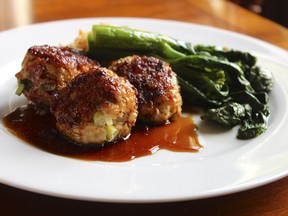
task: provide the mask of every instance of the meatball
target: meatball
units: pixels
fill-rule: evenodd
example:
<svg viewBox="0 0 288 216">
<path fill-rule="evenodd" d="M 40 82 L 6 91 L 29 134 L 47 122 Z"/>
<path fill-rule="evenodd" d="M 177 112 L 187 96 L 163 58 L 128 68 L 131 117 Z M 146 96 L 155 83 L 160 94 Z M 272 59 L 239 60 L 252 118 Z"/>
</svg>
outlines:
<svg viewBox="0 0 288 216">
<path fill-rule="evenodd" d="M 113 72 L 105 68 L 98 67 L 89 72 L 80 74 L 73 79 L 69 84 L 54 95 L 53 102 L 51 106 L 51 113 L 56 117 L 56 126 L 58 130 L 71 139 L 79 143 L 91 145 L 100 144 L 107 142 L 113 142 L 124 138 L 130 134 L 131 129 L 135 124 L 138 112 L 137 109 L 137 101 L 135 89 L 126 79 L 118 76 Z"/>
<path fill-rule="evenodd" d="M 115 72 L 119 75 L 129 80 L 132 85 L 137 89 L 139 119 L 148 122 L 156 124 L 160 124 L 172 119 L 173 118 L 181 115 L 182 97 L 181 99 L 180 90 L 176 75 L 169 66 L 169 64 L 156 58 L 143 56 L 141 57 L 135 55 L 122 58 L 112 63 L 112 65 L 108 68 Z"/>
<path fill-rule="evenodd" d="M 34 46 L 28 49 L 23 61 L 21 71 L 16 74 L 16 78 L 18 79 L 18 88 L 16 93 L 20 95 L 23 92 L 27 99 L 37 104 L 48 106 L 50 106 L 52 96 L 54 91 L 59 90 L 66 86 L 75 76 L 81 73 L 89 71 L 94 67 L 98 67 L 98 63 L 85 56 L 84 53 L 70 47 L 57 47 L 45 45 L 40 46 Z"/>
</svg>

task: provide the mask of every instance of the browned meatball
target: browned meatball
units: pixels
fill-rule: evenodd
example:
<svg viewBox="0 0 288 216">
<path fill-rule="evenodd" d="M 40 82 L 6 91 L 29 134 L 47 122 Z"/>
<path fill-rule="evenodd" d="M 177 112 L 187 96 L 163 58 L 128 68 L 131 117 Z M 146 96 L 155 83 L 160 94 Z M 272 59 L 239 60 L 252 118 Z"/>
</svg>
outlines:
<svg viewBox="0 0 288 216">
<path fill-rule="evenodd" d="M 137 89 L 138 93 L 137 97 L 138 99 L 138 104 L 139 118 L 145 121 L 158 124 L 170 119 L 173 117 L 181 115 L 182 99 L 180 93 L 180 88 L 178 84 L 176 74 L 171 69 L 168 63 L 165 62 L 153 57 L 145 57 L 147 56 L 140 57 L 135 55 L 126 57 L 112 63 L 110 69 L 119 75 L 129 80 L 132 85 Z"/>
<path fill-rule="evenodd" d="M 45 45 L 41 46 L 34 46 L 29 48 L 22 63 L 22 70 L 15 75 L 18 80 L 18 86 L 17 93 L 20 94 L 23 92 L 27 99 L 35 103 L 49 106 L 51 103 L 51 96 L 55 90 L 60 90 L 78 74 L 89 71 L 93 68 L 97 67 L 98 63 L 88 58 L 79 51 L 70 47 L 57 47 Z"/>
<path fill-rule="evenodd" d="M 51 112 L 55 117 L 58 130 L 74 141 L 84 144 L 101 144 L 105 142 L 112 142 L 123 138 L 130 134 L 131 129 L 135 124 L 137 117 L 137 100 L 134 87 L 125 79 L 116 75 L 115 73 L 105 68 L 99 68 L 94 69 L 90 72 L 80 74 L 73 79 L 70 83 L 56 94 L 51 107 Z"/>
</svg>

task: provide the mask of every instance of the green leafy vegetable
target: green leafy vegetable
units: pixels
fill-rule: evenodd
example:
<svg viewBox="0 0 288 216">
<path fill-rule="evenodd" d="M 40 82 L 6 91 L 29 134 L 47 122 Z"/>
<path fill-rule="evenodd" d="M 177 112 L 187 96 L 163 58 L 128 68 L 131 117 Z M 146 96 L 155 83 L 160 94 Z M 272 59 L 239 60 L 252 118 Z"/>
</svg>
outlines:
<svg viewBox="0 0 288 216">
<path fill-rule="evenodd" d="M 175 39 L 168 36 L 146 31 L 124 27 L 105 25 L 93 25 L 92 30 L 89 34 L 88 38 L 89 48 L 88 55 L 98 60 L 107 62 L 131 55 L 140 55 L 153 56 L 169 63 L 173 70 L 177 73 L 182 92 L 183 98 L 187 98 L 190 103 L 200 105 L 207 111 L 201 118 L 217 122 L 226 127 L 232 127 L 240 125 L 237 137 L 240 139 L 247 139 L 255 137 L 267 130 L 270 113 L 268 106 L 268 94 L 271 90 L 273 85 L 272 73 L 271 72 L 256 65 L 257 60 L 255 56 L 247 52 L 212 46 L 196 45 L 194 46 L 190 43 Z"/>
<path fill-rule="evenodd" d="M 245 119 L 242 124 L 238 131 L 237 138 L 242 139 L 249 139 L 257 136 L 267 130 L 268 126 L 268 122 L 270 114 L 270 112 L 267 106 L 265 106 L 265 107 L 263 110 L 256 113 L 250 118 Z"/>
<path fill-rule="evenodd" d="M 250 116 L 252 110 L 250 106 L 248 105 L 243 105 L 238 103 L 232 102 L 230 103 L 224 104 L 224 105 L 218 108 L 212 108 L 208 110 L 205 114 L 201 116 L 201 119 L 206 119 L 217 122 L 218 123 L 226 127 L 231 128 L 242 123 L 243 119 L 244 119 Z"/>
</svg>

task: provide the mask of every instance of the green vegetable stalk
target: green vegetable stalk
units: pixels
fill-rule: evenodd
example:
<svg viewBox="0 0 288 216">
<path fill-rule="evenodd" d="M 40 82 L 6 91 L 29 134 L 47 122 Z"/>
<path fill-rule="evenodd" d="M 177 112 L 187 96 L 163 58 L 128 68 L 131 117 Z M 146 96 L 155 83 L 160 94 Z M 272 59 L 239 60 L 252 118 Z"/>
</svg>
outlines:
<svg viewBox="0 0 288 216">
<path fill-rule="evenodd" d="M 268 106 L 268 94 L 273 85 L 273 81 L 271 72 L 263 69 L 256 65 L 257 58 L 249 53 L 219 47 L 198 45 L 194 46 L 190 43 L 177 40 L 168 36 L 146 31 L 117 26 L 101 25 L 93 25 L 92 30 L 89 34 L 88 38 L 89 48 L 88 55 L 100 61 L 110 62 L 117 59 L 131 55 L 140 55 L 153 56 L 169 63 L 172 69 L 177 73 L 182 92 L 183 98 L 189 100 L 190 105 L 192 103 L 208 108 L 202 118 L 217 122 L 226 127 L 233 127 L 236 125 L 240 125 L 237 137 L 240 139 L 247 139 L 255 137 L 267 130 L 270 113 Z"/>
<path fill-rule="evenodd" d="M 129 28 L 106 25 L 94 25 L 88 37 L 89 45 L 89 54 L 94 57 L 100 60 L 115 60 L 122 57 L 130 55 L 137 54 L 136 53 L 149 56 L 155 56 L 161 59 L 173 59 L 185 56 L 185 55 L 194 54 L 190 43 L 179 41 L 164 35 Z"/>
</svg>

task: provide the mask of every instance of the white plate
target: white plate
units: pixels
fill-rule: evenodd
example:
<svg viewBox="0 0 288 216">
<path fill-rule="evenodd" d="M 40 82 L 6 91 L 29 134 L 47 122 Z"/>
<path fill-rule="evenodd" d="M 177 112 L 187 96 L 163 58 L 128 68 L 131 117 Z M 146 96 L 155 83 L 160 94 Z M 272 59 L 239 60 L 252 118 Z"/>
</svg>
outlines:
<svg viewBox="0 0 288 216">
<path fill-rule="evenodd" d="M 0 33 L 0 54 L 1 58 L 0 73 L 0 116 L 4 115 L 25 102 L 25 98 L 15 96 L 16 82 L 14 75 L 20 68 L 21 61 L 30 46 L 46 44 L 54 45 L 70 43 L 76 37 L 79 29 L 89 30 L 92 24 L 103 22 L 130 26 L 167 34 L 173 37 L 191 42 L 195 44 L 199 43 L 224 46 L 251 52 L 259 57 L 259 63 L 273 71 L 276 81 L 275 86 L 270 96 L 270 105 L 272 112 L 269 129 L 262 135 L 255 139 L 240 141 L 235 138 L 237 128 L 230 131 L 221 131 L 201 123 L 198 116 L 193 117 L 199 127 L 199 134 L 200 142 L 205 146 L 205 150 L 199 153 L 178 153 L 162 150 L 153 155 L 136 159 L 132 161 L 120 163 L 96 162 L 83 161 L 54 155 L 38 149 L 20 141 L 5 129 L 1 119 L 0 126 L 0 182 L 16 187 L 36 192 L 55 196 L 85 200 L 100 201 L 133 202 L 153 202 L 174 201 L 196 199 L 223 195 L 256 187 L 286 176 L 288 172 L 288 152 L 287 137 L 288 123 L 287 119 L 288 109 L 287 99 L 288 83 L 288 62 L 287 52 L 262 41 L 249 37 L 231 32 L 209 27 L 180 22 L 149 19 L 111 18 L 96 18 L 94 19 L 83 19 L 44 23 L 11 30 Z"/>
</svg>

